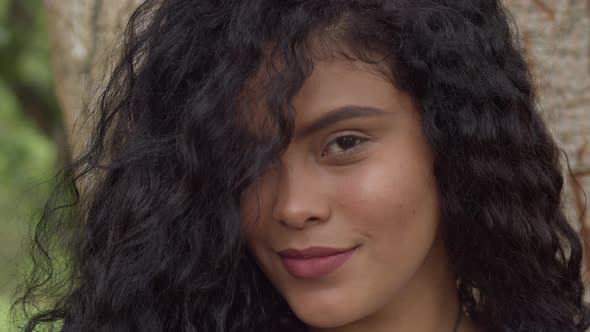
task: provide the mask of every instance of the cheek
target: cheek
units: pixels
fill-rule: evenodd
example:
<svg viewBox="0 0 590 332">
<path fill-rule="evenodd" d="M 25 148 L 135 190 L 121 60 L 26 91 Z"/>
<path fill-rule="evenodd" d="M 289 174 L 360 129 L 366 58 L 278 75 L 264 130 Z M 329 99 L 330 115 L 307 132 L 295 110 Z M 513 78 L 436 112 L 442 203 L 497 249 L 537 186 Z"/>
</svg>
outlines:
<svg viewBox="0 0 590 332">
<path fill-rule="evenodd" d="M 246 189 L 241 196 L 240 205 L 240 222 L 243 236 L 245 237 L 249 247 L 256 243 L 260 241 L 258 239 L 265 237 L 262 231 L 266 228 L 261 224 L 266 218 L 263 217 L 264 205 L 263 197 L 260 193 L 260 188 L 255 184 Z"/>
<path fill-rule="evenodd" d="M 241 231 L 247 245 L 252 253 L 256 256 L 260 256 L 270 249 L 268 246 L 275 230 L 272 217 L 272 207 L 276 180 L 274 175 L 268 175 L 261 177 L 244 191 L 241 196 L 240 205 L 240 221 Z"/>
<path fill-rule="evenodd" d="M 361 234 L 371 247 L 375 258 L 391 262 L 392 254 L 412 251 L 422 251 L 416 246 L 428 246 L 438 225 L 438 197 L 436 193 L 436 186 L 430 170 L 425 162 L 422 166 L 411 165 L 395 160 L 382 160 L 367 167 L 348 177 L 341 182 L 341 188 L 337 188 L 337 204 L 341 212 L 350 223 L 356 234 Z"/>
</svg>

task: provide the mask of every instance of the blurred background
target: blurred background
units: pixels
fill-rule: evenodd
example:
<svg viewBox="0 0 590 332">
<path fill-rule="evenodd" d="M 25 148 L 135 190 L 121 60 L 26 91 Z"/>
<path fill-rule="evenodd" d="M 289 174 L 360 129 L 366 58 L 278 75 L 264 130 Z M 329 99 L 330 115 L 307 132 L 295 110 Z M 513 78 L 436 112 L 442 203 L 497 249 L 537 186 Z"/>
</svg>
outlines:
<svg viewBox="0 0 590 332">
<path fill-rule="evenodd" d="M 85 141 L 85 131 L 83 104 L 90 104 L 115 57 L 116 37 L 122 30 L 129 15 L 141 0 L 0 0 L 0 331 L 15 331 L 9 326 L 7 314 L 18 271 L 23 265 L 26 252 L 21 249 L 22 242 L 37 220 L 51 187 L 51 180 L 55 173 L 77 154 Z M 586 260 L 590 263 L 590 216 L 584 210 L 588 201 L 582 188 L 590 195 L 590 0 L 505 0 L 519 26 L 519 36 L 536 81 L 540 107 L 551 130 L 568 158 L 572 174 L 566 172 L 565 205 L 573 225 L 588 242 Z"/>
<path fill-rule="evenodd" d="M 40 0 L 29 1 L 17 0 L 0 0 L 0 331 L 11 331 L 6 324 L 6 313 L 9 307 L 9 296 L 16 283 L 17 255 L 24 235 L 43 205 L 49 189 L 47 182 L 55 171 L 65 161 L 60 159 L 58 150 L 65 151 L 65 132 L 62 123 L 61 113 L 53 88 L 46 17 Z"/>
</svg>

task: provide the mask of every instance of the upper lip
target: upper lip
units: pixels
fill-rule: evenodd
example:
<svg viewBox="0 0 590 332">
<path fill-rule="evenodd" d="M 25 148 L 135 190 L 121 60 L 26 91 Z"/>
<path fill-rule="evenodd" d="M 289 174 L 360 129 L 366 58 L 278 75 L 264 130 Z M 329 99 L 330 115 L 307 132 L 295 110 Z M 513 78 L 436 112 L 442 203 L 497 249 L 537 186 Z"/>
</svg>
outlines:
<svg viewBox="0 0 590 332">
<path fill-rule="evenodd" d="M 320 247 L 311 247 L 303 249 L 296 249 L 290 248 L 277 252 L 280 256 L 288 258 L 303 258 L 322 257 L 334 255 L 355 249 L 355 247 L 349 248 L 342 248 Z"/>
</svg>

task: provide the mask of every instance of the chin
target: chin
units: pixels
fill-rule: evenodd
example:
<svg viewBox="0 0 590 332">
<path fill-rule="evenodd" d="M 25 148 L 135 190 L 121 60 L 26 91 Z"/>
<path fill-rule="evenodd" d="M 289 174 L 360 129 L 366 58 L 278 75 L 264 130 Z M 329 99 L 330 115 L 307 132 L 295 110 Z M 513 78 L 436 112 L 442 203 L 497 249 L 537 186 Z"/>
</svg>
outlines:
<svg viewBox="0 0 590 332">
<path fill-rule="evenodd" d="M 316 301 L 313 305 L 305 304 L 292 307 L 293 310 L 297 317 L 306 324 L 312 327 L 319 328 L 334 328 L 349 324 L 350 323 L 359 319 L 359 311 L 354 309 L 355 308 L 347 307 L 351 304 L 349 301 L 336 304 L 321 304 Z"/>
<path fill-rule="evenodd" d="M 335 328 L 346 325 L 352 322 L 351 318 L 343 315 L 335 314 L 329 314 L 326 312 L 320 312 L 322 311 L 313 313 L 300 315 L 301 314 L 296 313 L 297 317 L 307 325 L 311 327 L 318 328 Z"/>
</svg>

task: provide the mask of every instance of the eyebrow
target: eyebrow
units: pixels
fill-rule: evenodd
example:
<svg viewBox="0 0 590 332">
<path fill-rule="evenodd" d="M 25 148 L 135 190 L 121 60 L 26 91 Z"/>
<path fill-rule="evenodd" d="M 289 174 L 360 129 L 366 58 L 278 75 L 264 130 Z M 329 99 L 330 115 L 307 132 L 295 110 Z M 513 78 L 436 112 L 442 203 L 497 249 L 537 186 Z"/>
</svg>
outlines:
<svg viewBox="0 0 590 332">
<path fill-rule="evenodd" d="M 352 118 L 369 117 L 374 117 L 383 115 L 387 113 L 385 110 L 375 107 L 370 106 L 346 105 L 336 108 L 329 112 L 324 114 L 307 126 L 303 128 L 300 132 L 295 134 L 295 138 L 301 138 L 309 136 L 317 132 L 338 122 Z"/>
</svg>

